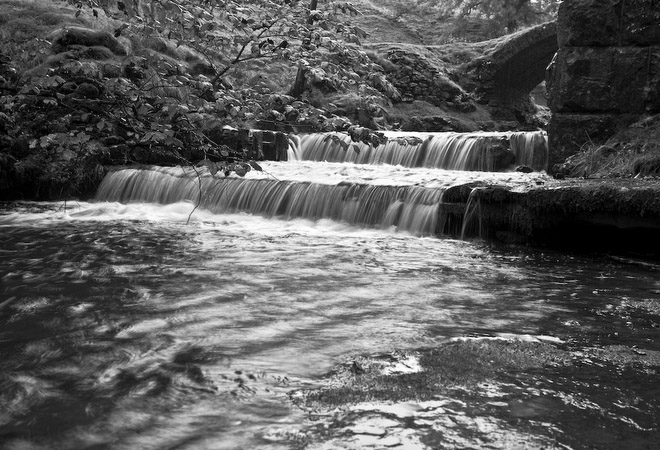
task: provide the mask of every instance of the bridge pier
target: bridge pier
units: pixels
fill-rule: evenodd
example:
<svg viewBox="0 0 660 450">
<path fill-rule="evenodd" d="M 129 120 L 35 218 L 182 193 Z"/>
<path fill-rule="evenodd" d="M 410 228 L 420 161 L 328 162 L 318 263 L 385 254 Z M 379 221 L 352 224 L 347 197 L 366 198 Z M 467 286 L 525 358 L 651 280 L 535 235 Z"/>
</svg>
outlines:
<svg viewBox="0 0 660 450">
<path fill-rule="evenodd" d="M 660 19 L 660 10 L 655 1 L 643 0 L 577 0 L 562 3 L 559 9 L 557 26 L 559 48 L 556 59 L 548 73 L 549 104 L 552 112 L 552 118 L 549 126 L 550 168 L 555 164 L 576 153 L 585 145 L 602 145 L 619 130 L 640 119 L 643 115 L 660 113 Z"/>
</svg>

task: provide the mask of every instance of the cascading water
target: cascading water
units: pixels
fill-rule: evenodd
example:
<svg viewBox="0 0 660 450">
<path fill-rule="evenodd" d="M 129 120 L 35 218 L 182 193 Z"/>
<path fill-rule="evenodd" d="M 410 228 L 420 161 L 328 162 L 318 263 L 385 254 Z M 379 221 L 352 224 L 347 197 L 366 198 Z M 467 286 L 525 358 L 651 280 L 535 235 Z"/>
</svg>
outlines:
<svg viewBox="0 0 660 450">
<path fill-rule="evenodd" d="M 443 190 L 412 186 L 377 186 L 354 183 L 343 183 L 331 185 L 306 182 L 229 178 L 224 179 L 214 178 L 207 171 L 198 178 L 196 172 L 174 168 L 154 168 L 150 169 L 125 169 L 112 172 L 104 179 L 97 192 L 97 199 L 105 201 L 158 203 L 169 204 L 184 201 L 199 202 L 199 206 L 214 213 L 227 213 L 244 212 L 282 218 L 329 219 L 367 227 L 393 227 L 419 235 L 434 235 L 442 233 L 438 228 Z"/>
<path fill-rule="evenodd" d="M 425 133 L 407 134 L 396 132 L 385 132 L 389 142 L 375 147 L 362 143 L 352 142 L 348 135 L 339 133 L 313 134 L 301 135 L 299 143 L 293 145 L 288 159 L 299 160 L 337 162 L 347 162 L 359 164 L 383 164 L 456 170 L 481 171 L 498 171 L 497 154 L 493 154 L 492 149 L 500 145 L 504 140 L 515 158 L 514 165 L 524 165 L 538 171 L 547 169 L 547 138 L 544 132 L 527 132 L 453 133 Z"/>
<path fill-rule="evenodd" d="M 447 188 L 465 181 L 464 175 L 457 177 L 462 181 L 439 183 L 435 180 L 447 177 L 451 173 L 441 169 L 460 169 L 465 173 L 470 169 L 486 170 L 492 159 L 488 157 L 488 149 L 506 139 L 518 163 L 540 167 L 545 164 L 547 146 L 544 133 L 477 133 L 473 134 L 435 133 L 408 137 L 413 144 L 401 144 L 402 134 L 389 133 L 389 142 L 376 148 L 360 143 L 348 144 L 349 136 L 332 133 L 293 137 L 289 161 L 282 166 L 284 180 L 269 178 L 265 179 L 216 177 L 205 171 L 177 168 L 125 169 L 110 172 L 98 190 L 96 198 L 101 201 L 172 203 L 188 200 L 213 213 L 228 213 L 241 212 L 281 218 L 328 219 L 363 227 L 392 228 L 421 236 L 434 236 L 448 233 L 448 208 L 443 202 L 443 194 Z M 367 174 L 359 179 L 329 181 L 326 174 L 315 175 L 316 166 L 328 167 L 322 160 L 335 161 L 344 173 L 348 161 L 370 167 L 381 162 L 380 181 Z M 315 160 L 305 169 L 314 174 L 303 180 L 291 180 L 288 171 L 302 160 Z M 397 180 L 395 175 L 402 171 L 392 166 L 412 168 Z M 337 139 L 343 139 L 344 146 L 338 143 Z M 456 208 L 451 208 L 452 214 L 456 214 Z M 360 147 L 358 152 L 350 146 Z M 419 173 L 427 175 L 420 179 Z"/>
</svg>

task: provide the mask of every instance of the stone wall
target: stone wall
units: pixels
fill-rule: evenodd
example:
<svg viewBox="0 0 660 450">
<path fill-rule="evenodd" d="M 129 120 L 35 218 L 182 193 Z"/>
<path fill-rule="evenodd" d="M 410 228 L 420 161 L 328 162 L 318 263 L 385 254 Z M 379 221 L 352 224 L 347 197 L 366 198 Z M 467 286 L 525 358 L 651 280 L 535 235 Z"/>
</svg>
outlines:
<svg viewBox="0 0 660 450">
<path fill-rule="evenodd" d="M 469 99 L 461 87 L 451 80 L 448 75 L 442 72 L 427 60 L 424 56 L 417 53 L 397 49 L 388 51 L 388 60 L 392 63 L 391 67 L 386 68 L 388 80 L 400 91 L 403 102 L 411 102 L 415 100 L 422 100 L 437 106 L 448 106 L 460 110 L 469 110 L 473 108 Z"/>
<path fill-rule="evenodd" d="M 549 105 L 553 113 L 549 127 L 550 167 L 578 151 L 585 145 L 601 145 L 618 130 L 646 115 L 660 113 L 660 9 L 657 0 L 576 0 L 563 2 L 560 6 L 557 24 L 559 49 L 547 73 Z"/>
</svg>

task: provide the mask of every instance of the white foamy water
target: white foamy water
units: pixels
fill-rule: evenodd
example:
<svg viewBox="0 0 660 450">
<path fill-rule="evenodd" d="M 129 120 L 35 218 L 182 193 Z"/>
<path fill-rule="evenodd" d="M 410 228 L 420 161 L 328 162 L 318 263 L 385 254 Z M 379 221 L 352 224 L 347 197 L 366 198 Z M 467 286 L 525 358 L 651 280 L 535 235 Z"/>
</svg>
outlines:
<svg viewBox="0 0 660 450">
<path fill-rule="evenodd" d="M 286 163 L 263 163 L 264 173 L 251 171 L 246 178 L 197 176 L 191 170 L 179 168 L 124 169 L 111 174 L 102 184 L 95 202 L 29 203 L 12 206 L 0 212 L 0 444 L 9 449 L 280 449 L 303 449 L 316 418 L 291 402 L 292 392 L 325 386 L 328 370 L 355 357 L 434 347 L 467 336 L 505 337 L 566 343 L 578 322 L 581 335 L 600 339 L 603 328 L 620 340 L 636 340 L 627 324 L 594 311 L 619 309 L 659 288 L 655 275 L 607 260 L 528 249 L 497 249 L 478 242 L 439 238 L 443 193 L 448 187 L 475 182 L 505 185 L 517 191 L 555 183 L 543 174 L 495 173 L 377 165 L 299 161 Z M 495 448 L 506 448 L 514 441 L 549 444 L 554 437 L 514 431 L 507 421 L 489 416 L 488 405 L 475 413 L 467 403 L 448 398 L 441 403 L 410 404 L 408 408 L 371 406 L 365 412 L 388 417 L 363 418 L 322 442 L 311 442 L 308 448 L 432 448 L 440 434 L 451 448 L 479 447 L 495 435 Z M 517 406 L 518 414 L 536 412 L 556 403 L 530 400 Z M 413 360 L 403 359 L 390 373 L 422 370 Z"/>
<path fill-rule="evenodd" d="M 487 172 L 448 170 L 431 168 L 411 168 L 402 166 L 346 164 L 330 162 L 291 161 L 287 162 L 261 162 L 264 172 L 251 171 L 245 177 L 249 179 L 273 179 L 336 185 L 340 183 L 351 183 L 387 186 L 405 186 L 416 185 L 431 188 L 445 188 L 461 184 L 480 182 L 510 186 L 515 190 L 522 190 L 537 186 L 541 183 L 553 185 L 558 184 L 554 179 L 543 172 L 522 173 L 518 172 Z"/>
</svg>

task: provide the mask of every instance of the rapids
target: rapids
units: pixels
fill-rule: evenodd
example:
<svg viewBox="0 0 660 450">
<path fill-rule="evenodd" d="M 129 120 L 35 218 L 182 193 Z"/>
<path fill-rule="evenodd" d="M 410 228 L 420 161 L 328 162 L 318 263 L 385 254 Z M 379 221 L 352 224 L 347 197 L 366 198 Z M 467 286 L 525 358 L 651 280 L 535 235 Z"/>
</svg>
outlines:
<svg viewBox="0 0 660 450">
<path fill-rule="evenodd" d="M 548 448 L 571 448 L 563 442 L 591 442 L 587 430 L 594 425 L 611 431 L 601 448 L 615 448 L 634 439 L 652 446 L 658 417 L 652 393 L 646 398 L 647 379 L 633 374 L 629 385 L 617 380 L 604 389 L 593 373 L 572 384 L 557 375 L 541 389 L 539 377 L 526 388 L 524 397 L 504 419 L 494 416 L 495 400 L 478 410 L 451 398 L 413 406 L 383 406 L 378 436 L 357 426 L 328 437 L 328 444 L 305 440 L 318 418 L 291 402 L 292 392 L 326 386 L 328 371 L 354 357 L 433 347 L 470 336 L 542 339 L 547 341 L 638 347 L 649 353 L 660 350 L 649 316 L 634 307 L 657 302 L 660 289 L 656 266 L 636 265 L 604 256 L 563 254 L 529 248 L 497 248 L 478 242 L 436 237 L 443 190 L 457 184 L 484 180 L 524 189 L 548 178 L 542 173 L 493 173 L 334 162 L 292 161 L 264 164 L 264 173 L 250 172 L 245 179 L 217 177 L 180 168 L 120 169 L 109 174 L 92 202 L 6 204 L 0 212 L 0 449 L 212 449 L 383 448 L 386 441 L 398 448 L 480 448 L 482 435 L 503 437 L 489 442 L 491 448 L 511 448 L 511 435 L 520 446 L 542 444 Z M 433 426 L 410 425 L 410 410 L 426 412 L 425 421 L 443 419 Z M 537 420 L 528 411 L 547 411 L 547 417 Z M 560 414 L 564 425 L 547 425 Z M 514 435 L 508 432 L 513 423 L 523 425 Z M 490 392 L 506 390 L 506 386 L 489 386 Z"/>
</svg>

